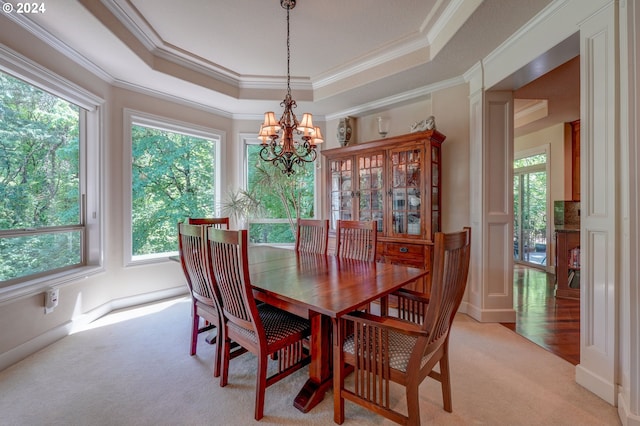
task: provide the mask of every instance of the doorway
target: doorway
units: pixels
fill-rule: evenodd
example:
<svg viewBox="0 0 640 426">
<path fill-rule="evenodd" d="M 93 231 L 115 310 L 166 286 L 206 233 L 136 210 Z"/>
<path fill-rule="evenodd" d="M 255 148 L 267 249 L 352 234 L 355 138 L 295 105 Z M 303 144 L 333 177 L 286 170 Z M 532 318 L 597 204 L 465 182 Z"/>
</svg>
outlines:
<svg viewBox="0 0 640 426">
<path fill-rule="evenodd" d="M 547 161 L 546 149 L 544 152 L 530 155 L 526 154 L 522 157 L 514 160 L 514 262 L 543 268 L 547 266 L 548 236 L 547 222 L 549 201 L 548 196 Z"/>
</svg>

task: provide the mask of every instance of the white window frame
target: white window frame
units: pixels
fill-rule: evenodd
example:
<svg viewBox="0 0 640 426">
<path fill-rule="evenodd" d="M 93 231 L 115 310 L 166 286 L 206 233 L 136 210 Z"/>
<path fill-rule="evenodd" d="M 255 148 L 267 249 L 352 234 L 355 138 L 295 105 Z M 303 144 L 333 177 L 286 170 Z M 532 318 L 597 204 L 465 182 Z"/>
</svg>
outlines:
<svg viewBox="0 0 640 426">
<path fill-rule="evenodd" d="M 259 145 L 261 143 L 256 134 L 240 134 L 242 152 L 240 156 L 242 163 L 240 169 L 242 174 L 241 178 L 242 188 L 247 189 L 248 187 L 248 168 L 247 145 Z M 321 187 L 319 183 L 321 173 L 319 171 L 322 158 L 318 150 L 318 157 L 313 164 L 314 168 L 314 210 L 315 216 L 311 219 L 317 219 L 320 211 L 320 191 Z M 250 219 L 248 224 L 255 223 L 289 223 L 288 218 L 276 219 L 268 219 Z M 293 243 L 282 244 L 264 243 L 266 245 L 271 245 L 292 246 Z"/>
<path fill-rule="evenodd" d="M 209 140 L 214 141 L 215 171 L 215 194 L 214 206 L 218 215 L 219 211 L 222 183 L 222 177 L 221 168 L 225 133 L 219 130 L 189 123 L 131 109 L 124 108 L 124 155 L 123 162 L 124 168 L 123 173 L 124 177 L 123 198 L 123 220 L 124 266 L 130 266 L 168 261 L 170 257 L 178 255 L 177 251 L 165 253 L 157 253 L 149 255 L 142 255 L 134 256 L 132 252 L 132 169 L 133 162 L 131 127 L 137 125 Z"/>
<path fill-rule="evenodd" d="M 62 286 L 94 274 L 104 271 L 104 227 L 102 209 L 104 205 L 104 189 L 102 176 L 104 171 L 103 123 L 105 122 L 104 99 L 103 99 L 8 48 L 0 44 L 0 71 L 13 76 L 69 102 L 80 107 L 80 193 L 84 201 L 84 209 L 85 235 L 82 256 L 85 260 L 83 265 L 59 272 L 44 273 L 35 278 L 22 280 L 18 279 L 0 289 L 0 303 L 43 292 L 44 288 Z"/>
</svg>

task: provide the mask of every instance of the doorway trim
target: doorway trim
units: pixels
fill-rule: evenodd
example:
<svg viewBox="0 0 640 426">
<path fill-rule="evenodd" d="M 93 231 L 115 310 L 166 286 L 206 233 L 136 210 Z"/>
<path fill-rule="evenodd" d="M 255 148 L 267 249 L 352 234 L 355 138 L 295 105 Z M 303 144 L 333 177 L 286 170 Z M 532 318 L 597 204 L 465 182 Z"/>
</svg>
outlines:
<svg viewBox="0 0 640 426">
<path fill-rule="evenodd" d="M 511 90 L 518 87 L 510 76 L 517 73 L 572 37 L 575 33 L 579 34 L 581 65 L 581 121 L 584 130 L 581 134 L 581 168 L 584 178 L 581 183 L 581 244 L 582 264 L 586 266 L 581 276 L 581 362 L 576 368 L 576 381 L 612 405 L 617 405 L 619 357 L 618 317 L 619 313 L 617 280 L 620 240 L 616 228 L 620 200 L 616 188 L 616 159 L 620 149 L 617 138 L 619 129 L 618 66 L 616 57 L 618 34 L 616 14 L 619 3 L 611 0 L 559 0 L 553 2 L 538 16 L 469 72 L 470 94 L 470 122 L 471 194 L 478 193 L 479 201 L 471 204 L 471 223 L 478 228 L 472 254 L 468 314 L 481 321 L 491 321 L 513 308 L 513 300 L 506 297 L 496 298 L 494 290 L 512 285 L 512 262 L 494 260 L 500 256 L 513 257 L 507 244 L 512 243 L 512 216 L 509 221 L 509 231 L 495 232 L 504 222 L 504 215 L 498 214 L 503 205 L 495 202 L 502 196 L 509 205 L 506 195 L 512 192 L 512 176 L 503 171 L 508 164 L 512 168 L 513 148 L 505 145 L 506 135 L 513 133 L 513 106 Z M 504 81 L 514 86 L 506 88 Z"/>
</svg>

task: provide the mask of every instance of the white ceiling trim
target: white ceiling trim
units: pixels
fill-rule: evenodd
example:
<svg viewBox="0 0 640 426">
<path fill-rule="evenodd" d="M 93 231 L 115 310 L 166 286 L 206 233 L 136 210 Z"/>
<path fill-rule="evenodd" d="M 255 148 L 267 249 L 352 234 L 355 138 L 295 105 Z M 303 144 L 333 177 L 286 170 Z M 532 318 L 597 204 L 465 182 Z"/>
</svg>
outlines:
<svg viewBox="0 0 640 426">
<path fill-rule="evenodd" d="M 403 40 L 398 42 L 395 47 L 386 46 L 382 48 L 377 52 L 365 58 L 344 66 L 339 70 L 332 70 L 313 79 L 313 88 L 317 89 L 325 87 L 347 78 L 355 76 L 372 68 L 381 65 L 394 61 L 397 59 L 420 50 L 426 49 L 428 53 L 429 46 L 428 39 L 423 35 L 417 33 Z M 421 64 L 415 64 L 416 66 Z"/>
<path fill-rule="evenodd" d="M 0 45 L 0 69 L 11 74 L 17 73 L 20 78 L 48 92 L 66 100 L 87 110 L 92 111 L 105 102 L 104 99 L 70 81 L 55 74 L 40 65 L 5 46 Z"/>
<path fill-rule="evenodd" d="M 463 77 L 459 76 L 430 85 L 408 91 L 367 103 L 354 108 L 348 109 L 332 114 L 326 115 L 326 120 L 331 120 L 346 116 L 354 116 L 354 117 L 371 114 L 386 108 L 408 102 L 414 102 L 421 99 L 429 99 L 434 92 L 466 83 Z"/>
<path fill-rule="evenodd" d="M 483 0 L 454 0 L 448 4 L 446 8 L 440 17 L 431 27 L 427 34 L 427 40 L 432 47 L 438 44 L 442 46 L 450 39 L 457 30 L 461 28 L 464 22 L 477 8 L 481 4 Z M 430 14 L 425 20 L 419 31 L 423 32 L 428 27 L 431 16 Z M 440 0 L 430 13 L 433 14 L 438 10 L 443 0 Z M 448 35 L 447 39 L 439 43 L 435 43 L 444 34 Z M 434 56 L 438 53 L 440 49 L 433 49 L 432 54 Z M 453 27 L 455 31 L 451 31 Z"/>
<path fill-rule="evenodd" d="M 148 51 L 152 51 L 164 42 L 148 23 L 128 1 L 122 1 L 118 0 L 110 1 L 101 0 L 101 3 L 124 25 L 126 29 L 142 43 Z"/>
<path fill-rule="evenodd" d="M 556 14 L 558 10 L 565 6 L 570 0 L 566 0 L 562 1 L 556 1 L 552 2 L 548 5 L 540 12 L 514 33 L 483 59 L 483 63 L 486 64 L 491 62 L 505 53 L 505 51 L 516 43 L 520 41 L 523 36 L 532 29 L 539 26 L 541 22 Z"/>
<path fill-rule="evenodd" d="M 531 123 L 537 120 L 548 116 L 548 100 L 544 99 L 532 100 L 522 100 L 522 103 L 526 105 L 521 109 L 516 111 L 514 115 L 514 128 L 518 128 Z"/>
<path fill-rule="evenodd" d="M 143 45 L 152 55 L 180 66 L 213 78 L 238 89 L 279 89 L 286 86 L 286 76 L 269 76 L 241 75 L 206 59 L 186 52 L 171 44 L 164 41 L 130 2 L 121 0 L 110 1 L 100 0 L 104 4 L 135 38 L 140 41 Z M 313 85 L 308 77 L 291 77 L 291 86 L 297 90 L 313 90 Z"/>
<path fill-rule="evenodd" d="M 114 77 L 72 48 L 55 37 L 41 26 L 30 19 L 27 14 L 7 13 L 4 16 L 13 21 L 54 49 L 81 66 L 107 83 L 112 83 L 115 81 Z M 6 1 L 0 0 L 0 4 L 5 4 Z"/>
<path fill-rule="evenodd" d="M 183 67 L 206 75 L 236 87 L 240 87 L 241 76 L 228 69 L 210 61 L 208 61 L 199 56 L 190 54 L 166 42 L 157 34 L 153 28 L 140 14 L 138 10 L 127 1 L 116 0 L 112 2 L 110 1 L 101 0 L 101 2 L 128 31 L 154 56 L 164 59 Z"/>
<path fill-rule="evenodd" d="M 197 102 L 151 89 L 132 83 L 120 80 L 117 80 L 112 83 L 114 87 L 116 87 L 146 95 L 189 107 L 211 113 L 212 114 L 226 118 L 234 118 L 230 112 Z M 260 118 L 263 118 L 261 114 Z"/>
</svg>

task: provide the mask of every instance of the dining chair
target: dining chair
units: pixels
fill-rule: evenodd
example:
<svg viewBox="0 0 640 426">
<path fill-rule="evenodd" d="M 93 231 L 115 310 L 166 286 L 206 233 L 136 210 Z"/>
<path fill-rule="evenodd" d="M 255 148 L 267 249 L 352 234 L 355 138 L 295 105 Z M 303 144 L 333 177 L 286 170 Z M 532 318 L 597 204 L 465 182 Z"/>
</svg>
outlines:
<svg viewBox="0 0 640 426">
<path fill-rule="evenodd" d="M 208 233 L 207 256 L 211 259 L 212 271 L 221 294 L 224 332 L 222 369 L 220 383 L 223 387 L 227 385 L 228 379 L 230 345 L 231 339 L 255 355 L 258 363 L 256 382 L 255 412 L 254 416 L 257 421 L 263 417 L 265 392 L 266 388 L 301 368 L 310 362 L 310 355 L 302 343 L 310 334 L 310 325 L 309 321 L 265 303 L 259 304 L 255 301 L 249 272 L 247 230 L 232 231 L 209 228 Z M 267 368 L 270 358 L 277 366 L 277 371 L 267 378 Z"/>
<path fill-rule="evenodd" d="M 435 234 L 432 287 L 430 299 L 422 301 L 427 310 L 418 323 L 398 318 L 378 316 L 363 312 L 354 312 L 339 318 L 334 350 L 334 421 L 341 425 L 344 420 L 344 399 L 352 401 L 399 424 L 420 426 L 419 399 L 419 386 L 427 376 L 441 382 L 444 411 L 452 412 L 452 405 L 448 350 L 449 337 L 452 323 L 465 291 L 470 259 L 470 227 L 458 232 Z M 397 403 L 390 395 L 390 381 L 405 386 L 406 412 L 395 407 Z M 353 370 L 353 383 L 346 386 L 345 375 Z M 439 363 L 439 370 L 433 369 Z"/>
<path fill-rule="evenodd" d="M 194 218 L 190 217 L 187 219 L 189 224 L 206 225 L 210 225 L 220 229 L 229 229 L 229 225 L 230 221 L 229 217 L 209 218 Z"/>
<path fill-rule="evenodd" d="M 197 347 L 199 333 L 217 328 L 218 335 L 216 349 L 214 353 L 214 364 L 213 373 L 214 377 L 220 377 L 220 368 L 222 348 L 220 334 L 221 314 L 215 289 L 207 272 L 206 247 L 206 226 L 178 223 L 179 237 L 179 254 L 180 260 L 191 296 L 192 307 L 191 311 L 192 319 L 190 346 L 190 355 L 195 355 Z M 206 321 L 208 325 L 200 328 L 200 318 Z"/>
<path fill-rule="evenodd" d="M 295 246 L 295 250 L 299 252 L 323 254 L 327 255 L 329 226 L 329 220 L 303 219 L 297 219 L 297 232 Z"/>
<path fill-rule="evenodd" d="M 373 221 L 361 221 L 337 220 L 336 227 L 336 255 L 341 258 L 370 261 L 375 261 L 376 255 L 377 233 L 377 222 Z"/>
</svg>

